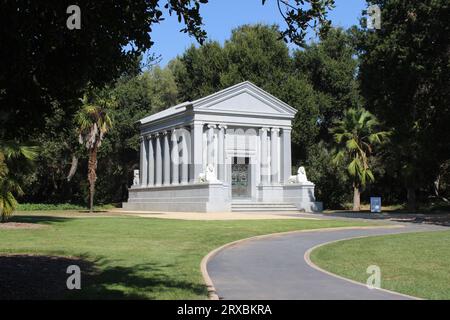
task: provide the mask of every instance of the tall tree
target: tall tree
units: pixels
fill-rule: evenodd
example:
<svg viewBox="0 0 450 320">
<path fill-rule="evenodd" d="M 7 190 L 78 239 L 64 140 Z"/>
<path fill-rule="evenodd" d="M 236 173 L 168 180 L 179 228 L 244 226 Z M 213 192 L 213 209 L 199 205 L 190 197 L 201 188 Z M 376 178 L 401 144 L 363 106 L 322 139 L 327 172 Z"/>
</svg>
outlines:
<svg viewBox="0 0 450 320">
<path fill-rule="evenodd" d="M 221 75 L 228 67 L 228 62 L 222 48 L 218 42 L 212 41 L 206 43 L 199 48 L 192 46 L 186 50 L 182 56 L 170 62 L 169 67 L 174 74 L 179 92 L 179 100 L 184 101 L 194 100 L 212 93 L 225 87 L 221 84 Z"/>
<path fill-rule="evenodd" d="M 89 208 L 90 212 L 93 212 L 94 197 L 95 189 L 95 183 L 97 179 L 96 171 L 97 167 L 97 156 L 98 150 L 104 138 L 105 133 L 112 127 L 112 121 L 108 113 L 112 103 L 106 98 L 97 98 L 93 101 L 89 101 L 89 97 L 85 96 L 82 108 L 76 115 L 76 122 L 79 127 L 79 140 L 80 144 L 84 144 L 89 153 L 88 166 L 89 196 Z"/>
<path fill-rule="evenodd" d="M 114 127 L 109 131 L 102 144 L 99 154 L 98 170 L 104 173 L 97 182 L 96 200 L 106 203 L 127 201 L 128 193 L 128 187 L 131 181 L 133 169 L 137 169 L 139 165 L 139 120 L 149 115 L 174 105 L 178 103 L 177 99 L 178 91 L 173 75 L 168 68 L 153 67 L 149 70 L 134 77 L 124 77 L 118 80 L 114 86 L 110 89 L 111 95 L 115 97 L 116 107 L 109 111 L 114 121 Z"/>
<path fill-rule="evenodd" d="M 334 160 L 337 164 L 346 162 L 348 172 L 353 182 L 354 197 L 353 198 L 353 211 L 360 211 L 360 197 L 361 191 L 365 188 L 367 183 L 375 180 L 369 161 L 375 146 L 383 143 L 387 140 L 389 133 L 385 131 L 380 131 L 378 121 L 374 115 L 362 108 L 352 108 L 345 111 L 342 120 L 335 121 L 335 126 L 330 130 L 334 137 L 337 147 L 337 152 Z"/>
<path fill-rule="evenodd" d="M 358 62 L 355 57 L 357 52 L 354 43 L 353 37 L 350 31 L 345 31 L 339 28 L 331 28 L 326 37 L 321 38 L 319 42 L 310 44 L 303 50 L 296 50 L 294 53 L 294 68 L 295 72 L 305 75 L 315 91 L 317 101 L 319 108 L 319 116 L 318 121 L 320 128 L 320 138 L 330 143 L 332 139 L 329 134 L 328 130 L 332 125 L 334 121 L 341 118 L 345 110 L 351 107 L 355 107 L 361 104 L 361 99 L 358 82 L 356 77 Z"/>
<path fill-rule="evenodd" d="M 361 29 L 359 43 L 361 64 L 359 74 L 361 81 L 363 95 L 367 101 L 367 107 L 393 131 L 390 165 L 402 178 L 407 197 L 408 207 L 413 210 L 416 206 L 416 192 L 422 187 L 432 186 L 439 174 L 439 168 L 449 159 L 450 145 L 448 138 L 450 134 L 450 58 L 450 26 L 448 17 L 450 16 L 450 5 L 448 1 L 425 0 L 421 1 L 393 0 L 369 0 L 369 4 L 379 5 L 381 12 L 381 30 L 373 30 Z"/>
</svg>

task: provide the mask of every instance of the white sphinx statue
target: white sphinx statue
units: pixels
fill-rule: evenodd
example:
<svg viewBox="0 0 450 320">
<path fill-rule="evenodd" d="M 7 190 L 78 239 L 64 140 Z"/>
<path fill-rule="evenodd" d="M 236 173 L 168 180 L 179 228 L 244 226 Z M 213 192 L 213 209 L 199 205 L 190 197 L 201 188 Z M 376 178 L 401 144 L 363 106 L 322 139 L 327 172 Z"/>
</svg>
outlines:
<svg viewBox="0 0 450 320">
<path fill-rule="evenodd" d="M 140 184 L 140 180 L 139 175 L 140 177 L 140 172 L 137 168 L 135 171 L 134 169 L 133 182 L 133 186 L 138 186 Z"/>
<path fill-rule="evenodd" d="M 214 165 L 210 164 L 209 164 L 206 169 L 206 173 L 200 173 L 198 179 L 199 182 L 216 182 L 218 181 L 217 178 Z"/>
<path fill-rule="evenodd" d="M 217 182 L 217 178 L 215 170 L 215 166 L 211 164 L 209 164 L 206 169 L 206 180 L 209 182 Z"/>
<path fill-rule="evenodd" d="M 311 181 L 308 181 L 305 168 L 302 165 L 298 170 L 297 175 L 293 175 L 288 179 L 288 183 L 292 184 L 297 183 L 308 183 Z"/>
<path fill-rule="evenodd" d="M 309 182 L 307 178 L 306 171 L 304 167 L 302 166 L 300 166 L 297 173 L 297 181 L 298 183 Z"/>
</svg>

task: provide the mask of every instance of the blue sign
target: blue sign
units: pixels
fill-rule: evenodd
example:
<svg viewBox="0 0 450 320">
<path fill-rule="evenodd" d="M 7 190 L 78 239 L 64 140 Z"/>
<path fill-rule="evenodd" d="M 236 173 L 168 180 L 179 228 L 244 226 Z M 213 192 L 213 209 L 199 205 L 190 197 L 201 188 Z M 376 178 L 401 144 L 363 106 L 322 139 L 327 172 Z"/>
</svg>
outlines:
<svg viewBox="0 0 450 320">
<path fill-rule="evenodd" d="M 381 197 L 371 197 L 370 200 L 370 208 L 371 212 L 381 212 Z"/>
</svg>

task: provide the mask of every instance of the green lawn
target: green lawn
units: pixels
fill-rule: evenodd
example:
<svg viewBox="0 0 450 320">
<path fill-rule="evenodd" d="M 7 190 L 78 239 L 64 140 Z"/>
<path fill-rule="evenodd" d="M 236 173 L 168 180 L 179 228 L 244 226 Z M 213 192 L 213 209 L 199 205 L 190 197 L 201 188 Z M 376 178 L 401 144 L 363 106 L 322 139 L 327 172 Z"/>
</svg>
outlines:
<svg viewBox="0 0 450 320">
<path fill-rule="evenodd" d="M 415 233 L 373 237 L 343 241 L 320 247 L 312 252 L 311 260 L 320 267 L 336 274 L 365 283 L 370 274 L 366 274 L 366 270 L 369 265 L 378 265 L 381 270 L 381 284 L 383 288 L 427 299 L 450 299 L 450 231 L 437 232 Z"/>
<path fill-rule="evenodd" d="M 70 293 L 67 297 L 74 298 L 136 298 L 159 299 L 206 299 L 206 293 L 199 267 L 201 259 L 211 250 L 221 245 L 235 240 L 252 236 L 277 232 L 306 229 L 362 225 L 368 225 L 360 222 L 305 220 L 264 220 L 242 221 L 191 221 L 128 217 L 108 217 L 74 218 L 51 216 L 23 215 L 14 217 L 15 222 L 36 222 L 49 225 L 42 229 L 0 230 L 0 253 L 28 253 L 82 257 L 92 263 L 94 270 L 82 278 L 82 290 Z"/>
</svg>

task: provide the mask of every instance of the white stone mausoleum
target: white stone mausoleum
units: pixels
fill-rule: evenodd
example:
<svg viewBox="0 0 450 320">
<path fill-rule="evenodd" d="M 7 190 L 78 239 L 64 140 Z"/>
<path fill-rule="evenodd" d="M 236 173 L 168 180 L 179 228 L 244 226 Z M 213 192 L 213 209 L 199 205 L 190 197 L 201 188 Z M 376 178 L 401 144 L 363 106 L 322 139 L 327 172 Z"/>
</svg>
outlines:
<svg viewBox="0 0 450 320">
<path fill-rule="evenodd" d="M 291 123 L 296 113 L 295 109 L 251 83 L 247 81 L 194 101 L 185 102 L 140 120 L 141 128 L 140 171 L 136 170 L 133 185 L 129 190 L 129 199 L 122 207 L 127 210 L 204 212 L 251 211 L 269 210 L 274 211 L 284 211 L 301 210 L 308 212 L 321 210 L 321 203 L 315 201 L 313 183 L 308 181 L 303 166 L 299 170 L 298 175 L 291 176 Z"/>
</svg>

